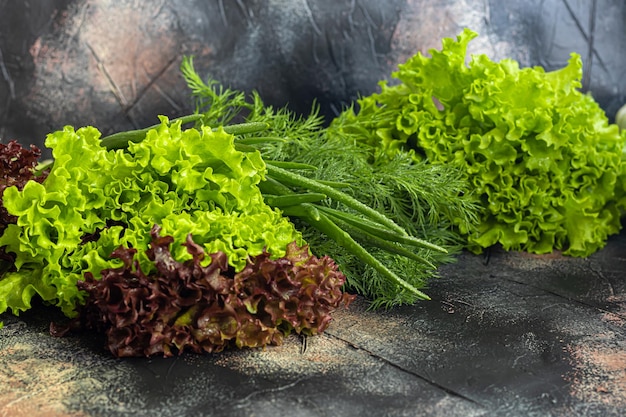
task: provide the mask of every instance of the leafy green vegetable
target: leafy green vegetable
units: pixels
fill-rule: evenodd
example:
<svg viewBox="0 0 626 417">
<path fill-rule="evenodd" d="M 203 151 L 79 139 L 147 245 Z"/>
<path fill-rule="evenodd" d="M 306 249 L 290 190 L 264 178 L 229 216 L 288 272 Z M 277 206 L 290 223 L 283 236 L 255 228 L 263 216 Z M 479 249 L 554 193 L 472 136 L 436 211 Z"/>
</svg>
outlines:
<svg viewBox="0 0 626 417">
<path fill-rule="evenodd" d="M 129 143 L 127 150 L 108 150 L 100 143 L 100 132 L 91 126 L 75 130 L 69 126 L 48 136 L 45 144 L 52 149 L 54 164 L 44 183 L 28 181 L 21 191 L 13 186 L 4 191 L 4 205 L 9 213 L 17 217 L 16 224 L 9 224 L 0 239 L 0 246 L 15 254 L 14 270 L 0 278 L 0 313 L 10 309 L 16 314 L 29 308 L 32 297 L 37 293 L 44 301 L 58 305 L 67 316 L 75 315 L 75 305 L 85 300 L 77 285 L 86 272 L 99 279 L 101 270 L 122 266 L 120 261 L 109 257 L 120 246 L 137 249 L 139 265 L 146 274 L 154 267 L 146 256 L 152 226 L 157 223 L 174 241 L 171 250 L 175 259 L 182 261 L 191 257 L 183 245 L 188 234 L 209 253 L 224 253 L 235 270 L 240 271 L 247 265 L 248 257 L 266 252 L 281 258 L 290 242 L 303 243 L 301 235 L 281 213 L 265 204 L 258 186 L 267 171 L 259 152 L 243 152 L 235 149 L 234 136 L 221 129 L 214 131 L 209 128 L 181 130 L 181 120 L 170 124 L 167 118 L 161 116 L 161 124 L 147 132 L 139 143 Z"/>
<path fill-rule="evenodd" d="M 22 189 L 28 181 L 33 180 L 41 183 L 46 178 L 48 171 L 44 170 L 40 172 L 38 169 L 38 164 L 41 153 L 40 149 L 32 144 L 29 149 L 23 148 L 17 141 L 13 140 L 6 144 L 0 143 L 0 199 L 5 189 L 11 186 L 15 186 L 19 189 Z M 4 230 L 8 224 L 15 223 L 16 218 L 8 213 L 2 204 L 0 206 L 0 233 Z"/>
<path fill-rule="evenodd" d="M 239 135 L 236 144 L 254 147 L 260 151 L 268 166 L 266 180 L 259 185 L 268 203 L 279 208 L 293 219 L 314 253 L 328 255 L 336 260 L 347 279 L 347 287 L 369 297 L 373 307 L 411 303 L 428 297 L 422 290 L 436 273 L 438 264 L 451 261 L 461 247 L 457 224 L 470 231 L 476 218 L 476 207 L 467 185 L 456 168 L 418 163 L 402 154 L 387 164 L 372 163 L 369 148 L 358 143 L 351 133 L 329 132 L 323 126 L 323 121 L 314 107 L 308 116 L 297 116 L 286 108 L 276 109 L 265 105 L 256 91 L 249 95 L 222 87 L 214 80 L 203 81 L 194 70 L 191 57 L 183 60 L 182 71 L 196 101 L 197 111 L 203 116 L 198 125 L 213 126 L 226 125 L 234 120 L 267 125 L 267 130 Z"/>
<path fill-rule="evenodd" d="M 245 267 L 238 272 L 228 265 L 227 256 L 222 252 L 210 254 L 210 263 L 204 267 L 205 250 L 188 236 L 184 245 L 191 258 L 181 263 L 172 256 L 170 247 L 174 241 L 173 236 L 161 236 L 159 226 L 151 230 L 151 242 L 146 254 L 153 265 L 149 274 L 133 264 L 138 250 L 120 247 L 111 255 L 124 263 L 122 267 L 101 270 L 102 278 L 97 280 L 88 272 L 84 281 L 79 281 L 77 286 L 89 294 L 85 304 L 79 307 L 80 317 L 66 325 L 52 324 L 52 334 L 60 336 L 77 329 L 96 329 L 106 334 L 106 347 L 115 357 L 143 356 L 180 354 L 187 350 L 197 352 L 216 352 L 231 346 L 241 347 L 256 347 L 281 344 L 284 337 L 292 332 L 313 336 L 324 331 L 330 323 L 332 312 L 342 304 L 347 305 L 353 297 L 342 293 L 341 287 L 346 279 L 331 259 L 312 256 L 307 247 L 300 247 L 294 242 L 289 244 L 283 257 L 273 260 L 267 252 L 247 258 Z"/>
<path fill-rule="evenodd" d="M 478 226 L 474 231 L 458 224 L 473 251 L 478 252 L 499 242 L 506 249 L 545 253 L 556 249 L 573 256 L 586 256 L 604 246 L 608 236 L 621 230 L 620 217 L 626 202 L 626 163 L 622 153 L 626 143 L 626 133 L 620 133 L 616 125 L 609 125 L 605 114 L 592 97 L 579 91 L 582 68 L 581 58 L 573 53 L 567 67 L 548 73 L 539 67 L 520 69 L 518 63 L 507 58 L 496 64 L 484 55 L 476 55 L 466 64 L 466 46 L 477 34 L 466 29 L 457 39 L 444 39 L 442 51 L 430 50 L 431 58 L 418 53 L 392 74 L 399 82 L 393 85 L 381 81 L 381 92 L 358 100 L 358 110 L 349 109 L 333 121 L 329 130 L 338 134 L 348 134 L 370 147 L 375 163 L 389 164 L 397 155 L 408 152 L 414 160 L 437 165 L 454 165 L 464 172 L 480 200 L 483 209 Z"/>
</svg>

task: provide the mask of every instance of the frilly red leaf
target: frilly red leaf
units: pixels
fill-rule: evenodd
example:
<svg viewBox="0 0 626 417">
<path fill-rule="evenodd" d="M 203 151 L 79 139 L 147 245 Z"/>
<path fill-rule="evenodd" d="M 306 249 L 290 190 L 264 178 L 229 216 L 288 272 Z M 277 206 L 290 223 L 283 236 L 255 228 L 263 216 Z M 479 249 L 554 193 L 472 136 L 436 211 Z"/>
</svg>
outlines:
<svg viewBox="0 0 626 417">
<path fill-rule="evenodd" d="M 314 335 L 323 332 L 331 322 L 331 313 L 342 304 L 347 306 L 354 297 L 341 292 L 345 277 L 330 257 L 318 258 L 310 254 L 307 246 L 300 247 L 294 242 L 289 245 L 283 258 L 274 259 L 266 252 L 249 259 L 245 268 L 238 273 L 228 265 L 227 256 L 221 252 L 210 254 L 211 262 L 204 267 L 205 251 L 188 236 L 185 245 L 192 258 L 182 263 L 175 260 L 170 253 L 171 236 L 160 236 L 160 229 L 157 225 L 151 230 L 152 242 L 146 253 L 157 271 L 148 275 L 144 274 L 135 259 L 136 249 L 120 247 L 111 255 L 123 261 L 123 267 L 103 270 L 98 281 L 89 272 L 77 286 L 88 294 L 85 304 L 79 308 L 81 326 L 105 332 L 107 349 L 116 357 L 148 356 L 156 355 L 171 356 L 186 351 L 199 352 L 217 352 L 229 347 L 250 348 L 281 344 L 285 336 L 294 331 L 301 334 Z M 54 332 L 60 335 L 68 332 L 53 326 Z"/>
</svg>

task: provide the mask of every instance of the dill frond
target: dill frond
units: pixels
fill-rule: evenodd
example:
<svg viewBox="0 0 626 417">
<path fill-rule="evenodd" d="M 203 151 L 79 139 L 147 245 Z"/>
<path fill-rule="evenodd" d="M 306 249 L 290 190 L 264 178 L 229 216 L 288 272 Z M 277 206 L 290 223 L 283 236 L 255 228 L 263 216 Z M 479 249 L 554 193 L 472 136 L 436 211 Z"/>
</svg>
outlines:
<svg viewBox="0 0 626 417">
<path fill-rule="evenodd" d="M 409 288 L 419 289 L 427 288 L 428 281 L 437 277 L 437 270 L 429 266 L 453 262 L 457 253 L 462 249 L 464 240 L 458 230 L 470 230 L 477 219 L 477 204 L 470 192 L 467 181 L 455 167 L 418 162 L 407 152 L 400 152 L 388 163 L 378 163 L 372 146 L 361 138 L 371 134 L 369 124 L 376 125 L 377 120 L 367 119 L 361 124 L 352 122 L 349 115 L 355 111 L 353 107 L 347 108 L 335 124 L 326 128 L 315 103 L 308 115 L 298 115 L 286 108 L 275 108 L 265 104 L 258 93 L 245 94 L 222 88 L 217 81 L 209 79 L 205 82 L 194 72 L 192 59 L 184 59 L 182 70 L 196 104 L 196 111 L 203 114 L 203 124 L 226 124 L 236 118 L 248 122 L 261 122 L 268 126 L 267 130 L 240 135 L 235 139 L 247 143 L 252 143 L 266 161 L 292 162 L 318 168 L 313 170 L 299 170 L 298 174 L 317 181 L 346 184 L 342 192 L 366 206 L 386 216 L 406 231 L 408 235 L 417 237 L 442 247 L 447 253 L 424 248 L 406 247 L 418 256 L 414 260 L 382 249 L 366 239 L 359 240 L 360 246 L 408 285 L 403 286 L 375 268 L 334 240 L 306 222 L 306 217 L 291 217 L 314 254 L 332 256 L 347 278 L 346 289 L 362 294 L 370 300 L 372 308 L 385 307 L 414 303 L 424 297 Z M 358 212 L 332 197 L 315 203 L 361 217 Z M 372 117 L 392 117 L 382 109 Z M 292 188 L 295 193 L 309 190 L 297 190 Z"/>
</svg>

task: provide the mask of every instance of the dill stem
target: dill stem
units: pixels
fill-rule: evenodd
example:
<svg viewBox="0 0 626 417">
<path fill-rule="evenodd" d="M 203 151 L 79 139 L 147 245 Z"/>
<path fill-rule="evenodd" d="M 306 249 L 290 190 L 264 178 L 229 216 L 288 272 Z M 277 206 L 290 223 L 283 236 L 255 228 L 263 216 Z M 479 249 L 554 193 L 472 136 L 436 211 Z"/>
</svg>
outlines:
<svg viewBox="0 0 626 417">
<path fill-rule="evenodd" d="M 101 145 L 108 150 L 117 149 L 123 149 L 127 148 L 130 142 L 136 143 L 142 141 L 145 137 L 148 131 L 161 125 L 159 124 L 142 129 L 125 131 L 116 133 L 105 137 L 101 139 Z M 197 121 L 203 116 L 199 114 L 193 114 L 170 120 L 170 124 L 179 121 L 183 124 Z"/>
<path fill-rule="evenodd" d="M 264 199 L 267 204 L 273 207 L 280 208 L 299 205 L 305 203 L 313 203 L 318 202 L 323 200 L 327 197 L 325 194 L 317 193 L 293 193 L 289 194 L 283 195 L 278 195 L 264 194 Z"/>
<path fill-rule="evenodd" d="M 446 249 L 440 246 L 418 238 L 408 235 L 401 235 L 389 230 L 383 228 L 378 224 L 346 212 L 323 206 L 318 207 L 326 214 L 351 226 L 376 237 L 383 240 L 406 244 L 411 246 L 434 250 L 443 253 L 449 253 Z"/>
<path fill-rule="evenodd" d="M 140 129 L 120 132 L 105 137 L 101 139 L 101 145 L 108 150 L 117 149 L 124 149 L 128 147 L 129 143 L 134 143 L 141 142 L 149 131 L 153 129 L 157 128 L 161 125 L 159 124 Z M 240 135 L 259 132 L 268 128 L 267 123 L 259 122 L 249 122 L 245 123 L 235 124 L 212 129 L 214 130 L 223 129 L 226 133 L 234 135 Z M 170 124 L 177 122 L 184 124 L 197 121 L 202 118 L 202 114 L 193 114 L 170 120 Z"/>
<path fill-rule="evenodd" d="M 343 230 L 325 215 L 317 210 L 314 206 L 307 204 L 302 204 L 299 208 L 301 207 L 303 216 L 309 224 L 325 234 L 336 242 L 363 262 L 376 270 L 382 275 L 414 294 L 419 298 L 430 301 L 430 297 L 407 282 L 391 271 L 350 236 L 350 234 Z"/>
<path fill-rule="evenodd" d="M 402 235 L 407 235 L 406 231 L 386 216 L 344 193 L 330 186 L 278 167 L 266 161 L 268 173 L 278 181 L 295 186 L 299 186 L 317 192 L 324 194 L 348 207 L 353 209 Z"/>
</svg>

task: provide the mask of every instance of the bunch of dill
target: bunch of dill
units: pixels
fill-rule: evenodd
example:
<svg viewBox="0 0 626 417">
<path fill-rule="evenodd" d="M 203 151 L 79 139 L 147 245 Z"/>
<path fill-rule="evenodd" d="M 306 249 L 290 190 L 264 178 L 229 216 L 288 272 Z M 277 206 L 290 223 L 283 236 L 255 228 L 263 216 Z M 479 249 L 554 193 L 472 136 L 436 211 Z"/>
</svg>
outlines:
<svg viewBox="0 0 626 417">
<path fill-rule="evenodd" d="M 417 247 L 395 242 L 383 245 L 366 233 L 351 228 L 352 237 L 369 253 L 389 270 L 417 289 L 426 288 L 430 279 L 436 277 L 438 266 L 452 261 L 465 244 L 461 234 L 473 228 L 477 220 L 478 205 L 462 173 L 454 167 L 417 162 L 407 152 L 399 152 L 390 160 L 380 164 L 374 157 L 374 150 L 363 141 L 358 140 L 359 128 L 344 129 L 337 123 L 326 124 L 314 103 L 309 115 L 297 115 L 286 107 L 276 108 L 265 104 L 257 92 L 247 93 L 226 88 L 210 78 L 205 82 L 194 69 L 192 59 L 188 57 L 183 60 L 181 69 L 196 106 L 196 113 L 202 114 L 202 124 L 214 127 L 236 122 L 261 123 L 268 127 L 261 131 L 240 135 L 241 141 L 258 149 L 265 160 L 302 164 L 298 174 L 336 187 L 357 200 L 390 218 L 408 233 L 446 250 L 434 250 L 429 246 Z M 424 297 L 423 293 L 412 291 L 392 280 L 354 254 L 336 239 L 331 239 L 317 228 L 296 217 L 292 220 L 298 226 L 311 249 L 317 255 L 329 255 L 336 261 L 347 278 L 347 289 L 361 294 L 370 300 L 372 308 L 411 304 Z M 318 203 L 324 207 L 354 214 L 352 210 L 336 200 L 328 198 Z"/>
</svg>

